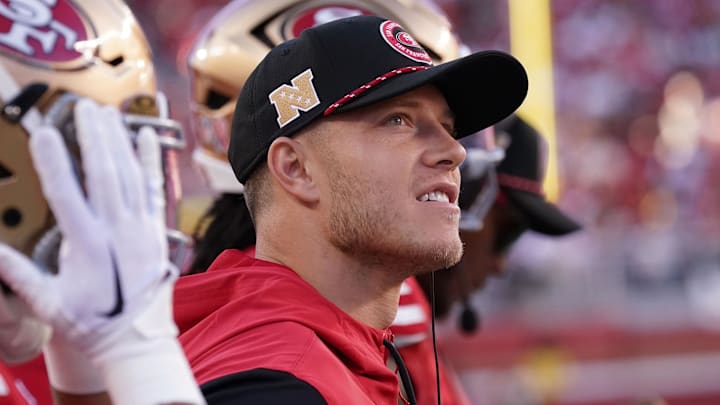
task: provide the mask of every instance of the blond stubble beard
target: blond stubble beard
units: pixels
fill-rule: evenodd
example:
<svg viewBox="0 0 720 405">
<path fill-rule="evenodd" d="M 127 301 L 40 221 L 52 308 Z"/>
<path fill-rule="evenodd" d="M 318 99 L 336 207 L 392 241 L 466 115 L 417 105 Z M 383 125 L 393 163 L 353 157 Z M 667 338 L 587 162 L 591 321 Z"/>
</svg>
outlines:
<svg viewBox="0 0 720 405">
<path fill-rule="evenodd" d="M 333 174 L 330 181 L 333 192 L 329 224 L 330 242 L 340 250 L 359 259 L 363 265 L 369 268 L 380 267 L 391 269 L 393 274 L 401 280 L 410 276 L 446 268 L 458 263 L 462 255 L 462 245 L 459 238 L 455 241 L 430 245 L 421 241 L 419 237 L 407 236 L 387 226 L 394 224 L 399 215 L 383 206 L 382 201 L 392 201 L 390 194 L 393 190 L 379 190 L 366 179 L 362 179 L 345 172 L 343 166 L 335 163 L 329 172 Z"/>
</svg>

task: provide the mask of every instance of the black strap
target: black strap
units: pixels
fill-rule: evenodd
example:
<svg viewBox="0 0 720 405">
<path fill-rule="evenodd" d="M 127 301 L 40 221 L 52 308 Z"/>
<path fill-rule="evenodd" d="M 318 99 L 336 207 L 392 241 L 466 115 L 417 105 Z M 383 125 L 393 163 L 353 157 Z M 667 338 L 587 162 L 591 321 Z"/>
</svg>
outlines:
<svg viewBox="0 0 720 405">
<path fill-rule="evenodd" d="M 385 339 L 383 341 L 384 346 L 388 349 L 398 367 L 398 369 L 402 383 L 406 393 L 408 402 L 412 405 L 416 405 L 417 401 L 415 395 L 410 376 L 406 366 L 398 350 L 393 343 Z"/>
<path fill-rule="evenodd" d="M 48 85 L 43 83 L 32 83 L 32 84 L 25 86 L 20 93 L 11 100 L 6 103 L 1 112 L 1 114 L 12 123 L 18 123 L 29 109 L 34 106 L 46 92 L 48 89 Z"/>
</svg>

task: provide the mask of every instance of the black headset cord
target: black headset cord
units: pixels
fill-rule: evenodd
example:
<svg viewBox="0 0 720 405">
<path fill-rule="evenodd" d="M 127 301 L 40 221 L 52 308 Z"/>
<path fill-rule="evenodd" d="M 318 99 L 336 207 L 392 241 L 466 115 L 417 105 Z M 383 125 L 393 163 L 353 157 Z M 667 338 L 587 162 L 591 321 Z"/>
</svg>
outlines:
<svg viewBox="0 0 720 405">
<path fill-rule="evenodd" d="M 430 276 L 431 278 L 431 325 L 432 343 L 434 355 L 435 367 L 436 384 L 437 400 L 437 404 L 441 405 L 440 375 L 439 368 L 439 361 L 436 341 L 435 320 L 435 308 L 436 304 L 435 299 L 435 272 L 432 272 Z"/>
</svg>

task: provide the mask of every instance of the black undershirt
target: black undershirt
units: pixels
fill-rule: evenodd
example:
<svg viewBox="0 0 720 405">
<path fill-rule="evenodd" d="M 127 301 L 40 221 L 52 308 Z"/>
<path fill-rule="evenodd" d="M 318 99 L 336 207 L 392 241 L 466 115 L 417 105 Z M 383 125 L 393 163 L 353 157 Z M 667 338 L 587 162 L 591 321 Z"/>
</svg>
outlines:
<svg viewBox="0 0 720 405">
<path fill-rule="evenodd" d="M 269 405 L 280 404 L 326 405 L 328 404 L 316 388 L 288 373 L 266 369 L 255 369 L 225 376 L 205 383 L 200 387 L 208 405 L 253 404 L 265 404 Z"/>
</svg>

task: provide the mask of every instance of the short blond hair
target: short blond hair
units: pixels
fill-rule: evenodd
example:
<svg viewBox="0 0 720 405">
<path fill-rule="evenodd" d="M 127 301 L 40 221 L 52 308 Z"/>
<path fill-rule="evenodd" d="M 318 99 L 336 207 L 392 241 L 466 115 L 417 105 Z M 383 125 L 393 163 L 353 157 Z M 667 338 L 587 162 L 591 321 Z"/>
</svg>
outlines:
<svg viewBox="0 0 720 405">
<path fill-rule="evenodd" d="M 244 186 L 244 192 L 245 200 L 251 218 L 254 225 L 257 226 L 257 219 L 265 208 L 270 204 L 271 196 L 270 182 L 268 178 L 269 174 L 269 168 L 265 165 L 260 165 L 249 177 Z"/>
</svg>

